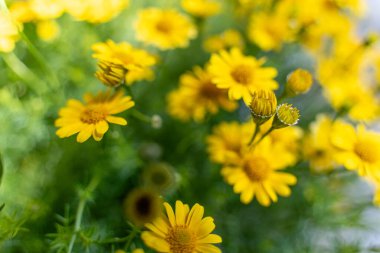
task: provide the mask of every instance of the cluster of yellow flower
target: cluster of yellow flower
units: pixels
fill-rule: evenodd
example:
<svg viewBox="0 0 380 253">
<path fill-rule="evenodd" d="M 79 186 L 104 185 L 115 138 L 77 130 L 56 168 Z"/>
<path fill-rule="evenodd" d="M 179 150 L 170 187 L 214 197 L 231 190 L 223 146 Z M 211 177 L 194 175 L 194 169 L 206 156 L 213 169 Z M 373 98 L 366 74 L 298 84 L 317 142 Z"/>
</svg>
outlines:
<svg viewBox="0 0 380 253">
<path fill-rule="evenodd" d="M 55 20 L 60 17 L 65 13 L 69 14 L 77 20 L 85 21 L 93 23 L 101 23 L 109 21 L 117 15 L 129 5 L 129 0 L 25 0 L 14 0 L 9 7 L 9 13 L 0 13 L 0 21 L 1 26 L 0 33 L 0 52 L 9 52 L 13 50 L 15 42 L 18 40 L 18 30 L 22 28 L 22 24 L 32 22 L 36 24 L 36 33 L 42 40 L 49 41 L 56 39 L 60 32 L 60 28 Z"/>
</svg>

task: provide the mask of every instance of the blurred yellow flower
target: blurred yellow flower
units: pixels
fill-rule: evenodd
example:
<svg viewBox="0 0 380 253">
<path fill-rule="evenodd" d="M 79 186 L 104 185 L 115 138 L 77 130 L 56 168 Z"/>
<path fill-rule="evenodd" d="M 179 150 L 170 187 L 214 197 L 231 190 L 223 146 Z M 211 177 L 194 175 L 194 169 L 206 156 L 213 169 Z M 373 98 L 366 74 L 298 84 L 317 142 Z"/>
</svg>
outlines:
<svg viewBox="0 0 380 253">
<path fill-rule="evenodd" d="M 223 242 L 220 236 L 210 233 L 216 228 L 212 217 L 207 217 L 203 218 L 204 213 L 204 209 L 201 205 L 196 204 L 190 209 L 188 205 L 184 204 L 180 201 L 176 201 L 175 212 L 169 204 L 165 202 L 164 206 L 166 210 L 166 215 L 163 215 L 152 222 L 145 225 L 145 227 L 151 231 L 145 231 L 140 235 L 146 245 L 159 252 L 166 253 L 180 253 L 184 252 L 189 253 L 194 253 L 198 252 L 207 253 L 221 253 L 221 250 L 212 244 Z"/>
<path fill-rule="evenodd" d="M 134 103 L 129 96 L 124 96 L 123 92 L 112 94 L 109 92 L 100 92 L 96 95 L 88 94 L 84 95 L 85 104 L 82 104 L 80 101 L 73 99 L 68 100 L 67 106 L 59 110 L 59 117 L 55 122 L 55 126 L 59 128 L 56 133 L 61 139 L 78 133 L 76 141 L 82 143 L 87 140 L 92 136 L 96 141 L 100 141 L 109 128 L 109 123 L 121 125 L 127 125 L 127 121 L 123 118 L 114 116 L 113 115 L 124 111 L 134 106 Z"/>
<path fill-rule="evenodd" d="M 186 121 L 190 119 L 193 119 L 198 122 L 203 120 L 207 113 L 216 114 L 220 107 L 228 111 L 231 111 L 237 108 L 237 104 L 235 102 L 228 100 L 227 91 L 217 88 L 215 84 L 210 80 L 212 79 L 211 75 L 200 67 L 194 67 L 192 72 L 185 73 L 180 78 L 180 88 L 168 94 L 168 111 L 172 116 L 180 119 Z"/>
<path fill-rule="evenodd" d="M 55 19 L 59 17 L 63 14 L 64 10 L 63 3 L 66 1 L 58 0 L 31 0 L 28 2 L 30 2 L 29 6 L 31 10 L 34 14 L 34 19 L 37 20 L 48 20 Z"/>
<path fill-rule="evenodd" d="M 32 11 L 31 6 L 31 2 L 29 1 L 15 1 L 17 2 L 12 2 L 10 6 L 9 5 L 9 10 L 11 14 L 11 15 L 17 22 L 24 23 L 30 22 L 36 19 L 36 16 L 34 12 Z"/>
<path fill-rule="evenodd" d="M 220 10 L 220 5 L 219 3 L 212 0 L 182 0 L 181 4 L 183 9 L 192 15 L 196 17 L 202 18 L 206 18 L 210 16 L 216 15 Z"/>
<path fill-rule="evenodd" d="M 177 48 L 186 48 L 189 44 L 189 40 L 195 38 L 197 34 L 196 28 L 190 20 L 190 19 L 174 9 L 168 9 L 148 8 L 139 12 L 137 21 L 135 24 L 136 35 L 138 40 L 163 50 L 167 50 Z"/>
<path fill-rule="evenodd" d="M 291 194 L 290 185 L 295 185 L 297 181 L 296 177 L 288 173 L 278 171 L 289 165 L 282 157 L 283 153 L 275 150 L 270 143 L 269 139 L 263 139 L 255 148 L 244 155 L 240 163 L 235 165 L 228 165 L 222 168 L 221 173 L 228 184 L 233 185 L 234 192 L 240 194 L 240 199 L 242 203 L 247 204 L 251 202 L 255 197 L 262 206 L 269 206 L 273 202 L 278 202 L 278 195 L 285 197 L 289 196 Z"/>
<path fill-rule="evenodd" d="M 306 93 L 309 91 L 313 83 L 313 79 L 311 74 L 306 70 L 299 68 L 294 71 L 290 73 L 287 77 L 286 89 L 288 94 L 292 95 L 296 95 Z"/>
<path fill-rule="evenodd" d="M 41 21 L 37 22 L 37 34 L 39 37 L 40 38 L 45 41 L 51 41 L 58 37 L 60 32 L 60 28 L 56 21 L 52 20 L 44 20 L 46 21 Z"/>
<path fill-rule="evenodd" d="M 129 6 L 129 0 L 65 0 L 61 2 L 63 3 L 68 13 L 78 20 L 85 21 L 92 23 L 103 23 L 109 21 L 116 16 L 123 10 Z"/>
<path fill-rule="evenodd" d="M 359 125 L 356 130 L 352 125 L 343 121 L 339 120 L 335 122 L 331 132 L 331 143 L 339 150 L 335 155 L 337 162 L 349 170 L 355 170 L 362 176 L 369 176 L 377 178 L 380 178 L 380 133 L 367 130 L 364 125 Z"/>
<path fill-rule="evenodd" d="M 203 48 L 208 52 L 212 53 L 225 49 L 229 49 L 235 47 L 242 49 L 244 48 L 244 40 L 241 34 L 236 30 L 232 29 L 227 29 L 229 30 L 226 30 L 222 33 L 221 34 L 208 37 L 203 43 Z"/>
<path fill-rule="evenodd" d="M 332 170 L 337 167 L 337 163 L 335 161 L 335 154 L 338 150 L 331 144 L 331 133 L 333 125 L 333 120 L 326 115 L 322 114 L 317 116 L 317 120 L 310 125 L 310 132 L 305 138 L 303 144 L 303 153 L 306 160 L 310 163 L 310 167 L 312 171 L 317 172 L 328 172 Z"/>
<path fill-rule="evenodd" d="M 150 80 L 154 79 L 154 73 L 151 68 L 156 64 L 157 60 L 153 55 L 142 49 L 135 48 L 131 45 L 125 42 L 117 44 L 111 40 L 107 40 L 106 42 L 102 42 L 94 44 L 92 48 L 94 52 L 93 57 L 99 60 L 121 65 L 127 70 L 125 76 L 125 83 L 128 85 L 132 85 L 134 82 L 144 80 Z"/>
<path fill-rule="evenodd" d="M 265 51 L 274 50 L 279 50 L 284 43 L 292 41 L 294 36 L 295 31 L 290 26 L 290 19 L 286 16 L 276 12 L 270 14 L 262 12 L 258 13 L 254 12 L 251 17 L 248 29 L 248 34 L 249 38 L 252 42 L 256 44 Z"/>
<path fill-rule="evenodd" d="M 248 143 L 252 134 L 254 128 L 254 124 L 250 122 L 249 123 L 241 124 L 234 122 L 226 123 L 228 122 L 224 122 L 213 128 L 213 133 L 207 137 L 207 148 L 211 161 L 222 164 L 234 164 L 239 163 L 243 156 L 243 154 L 247 152 L 248 148 Z"/>
<path fill-rule="evenodd" d="M 18 24 L 15 23 L 10 16 L 0 11 L 0 52 L 6 52 L 6 53 L 10 52 L 14 49 L 16 41 L 18 40 L 19 36 Z"/>
<path fill-rule="evenodd" d="M 136 249 L 131 252 L 133 253 L 144 253 L 144 250 L 142 249 Z"/>
<path fill-rule="evenodd" d="M 128 194 L 124 201 L 123 205 L 124 213 L 127 219 L 137 226 L 140 227 L 144 226 L 144 224 L 153 221 L 160 216 L 161 212 L 162 205 L 162 201 L 160 197 L 155 189 L 145 188 L 137 188 L 128 193 Z"/>
<path fill-rule="evenodd" d="M 228 52 L 224 50 L 217 54 L 211 55 L 210 63 L 207 69 L 213 77 L 212 81 L 216 84 L 218 88 L 224 89 L 228 89 L 228 94 L 231 99 L 238 100 L 242 97 L 247 105 L 250 103 L 251 97 L 251 93 L 257 89 L 268 89 L 273 90 L 278 88 L 278 84 L 274 79 L 277 74 L 277 69 L 270 67 L 261 67 L 265 62 L 264 58 L 257 60 L 255 57 L 243 55 L 239 48 L 233 48 Z"/>
</svg>

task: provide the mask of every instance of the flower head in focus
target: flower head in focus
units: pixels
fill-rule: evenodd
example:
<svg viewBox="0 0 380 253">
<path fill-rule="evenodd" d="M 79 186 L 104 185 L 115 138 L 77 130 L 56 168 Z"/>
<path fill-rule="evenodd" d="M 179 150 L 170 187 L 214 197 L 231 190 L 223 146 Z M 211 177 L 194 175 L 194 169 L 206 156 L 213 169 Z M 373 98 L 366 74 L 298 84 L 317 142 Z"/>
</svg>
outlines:
<svg viewBox="0 0 380 253">
<path fill-rule="evenodd" d="M 220 249 L 213 245 L 214 244 L 223 242 L 220 236 L 211 233 L 215 228 L 214 220 L 210 217 L 203 218 L 204 213 L 204 209 L 201 205 L 196 204 L 190 209 L 188 205 L 184 204 L 180 201 L 176 201 L 175 208 L 175 212 L 168 203 L 164 203 L 166 214 L 147 224 L 144 226 L 150 231 L 145 231 L 140 235 L 145 244 L 156 251 L 164 253 L 194 253 L 198 252 L 207 253 L 221 253 Z"/>
<path fill-rule="evenodd" d="M 119 92 L 112 94 L 109 92 L 100 92 L 96 95 L 88 94 L 84 95 L 85 104 L 77 100 L 73 99 L 68 100 L 67 105 L 59 111 L 59 117 L 55 122 L 55 126 L 59 128 L 55 133 L 61 138 L 68 137 L 77 133 L 77 142 L 83 143 L 92 136 L 96 141 L 100 141 L 109 128 L 109 123 L 121 125 L 127 125 L 127 121 L 123 118 L 114 116 L 112 115 L 120 113 L 134 106 L 134 103 L 130 96 L 124 96 L 123 92 Z"/>
<path fill-rule="evenodd" d="M 224 89 L 228 89 L 228 94 L 231 99 L 238 100 L 243 98 L 245 103 L 249 104 L 251 97 L 251 93 L 258 89 L 268 89 L 273 90 L 278 88 L 278 84 L 274 79 L 277 74 L 277 69 L 270 67 L 262 67 L 265 61 L 264 59 L 257 60 L 255 57 L 243 55 L 239 48 L 233 48 L 228 52 L 224 50 L 211 56 L 210 63 L 208 67 L 209 72 L 213 77 L 212 81 L 216 84 L 218 88 Z"/>
<path fill-rule="evenodd" d="M 189 40 L 195 38 L 197 34 L 196 28 L 189 18 L 174 9 L 169 9 L 147 8 L 148 9 L 141 10 L 138 15 L 138 19 L 135 24 L 136 35 L 138 40 L 147 44 L 152 45 L 162 50 L 167 50 L 177 48 L 186 48 L 189 44 Z"/>
<path fill-rule="evenodd" d="M 269 206 L 273 202 L 277 202 L 278 200 L 277 194 L 284 197 L 291 195 L 290 185 L 295 185 L 297 181 L 296 177 L 289 173 L 279 171 L 289 165 L 287 159 L 283 159 L 284 153 L 280 151 L 278 152 L 271 146 L 269 139 L 265 139 L 257 145 L 256 145 L 254 150 L 245 153 L 241 161 L 234 165 L 227 165 L 222 168 L 221 173 L 228 184 L 232 185 L 235 193 L 240 194 L 241 203 L 249 204 L 255 197 L 259 203 L 264 206 Z"/>
</svg>

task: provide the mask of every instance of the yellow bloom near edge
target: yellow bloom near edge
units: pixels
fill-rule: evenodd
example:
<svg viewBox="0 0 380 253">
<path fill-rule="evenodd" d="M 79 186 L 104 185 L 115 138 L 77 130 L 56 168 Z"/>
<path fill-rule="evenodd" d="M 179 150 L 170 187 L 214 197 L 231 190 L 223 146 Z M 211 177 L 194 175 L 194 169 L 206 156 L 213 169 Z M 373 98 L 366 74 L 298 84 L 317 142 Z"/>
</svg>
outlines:
<svg viewBox="0 0 380 253">
<path fill-rule="evenodd" d="M 204 209 L 201 205 L 196 204 L 190 209 L 188 205 L 184 204 L 180 201 L 176 201 L 175 208 L 175 213 L 169 203 L 164 203 L 166 214 L 152 222 L 145 225 L 150 231 L 144 231 L 141 236 L 142 239 L 146 245 L 159 252 L 166 253 L 194 253 L 198 252 L 207 253 L 221 253 L 221 250 L 212 244 L 223 242 L 220 236 L 210 233 L 216 228 L 212 217 L 207 217 L 203 218 L 204 213 Z"/>
<path fill-rule="evenodd" d="M 77 142 L 83 143 L 92 136 L 96 141 L 100 141 L 109 128 L 109 123 L 121 125 L 127 125 L 127 122 L 124 118 L 113 116 L 113 114 L 118 114 L 134 106 L 134 103 L 130 96 L 124 96 L 123 92 L 119 92 L 112 94 L 109 92 L 100 92 L 96 95 L 88 94 L 84 95 L 85 103 L 83 105 L 80 101 L 73 99 L 68 100 L 67 105 L 59 111 L 59 117 L 55 122 L 55 126 L 60 128 L 55 133 L 61 138 L 68 137 L 77 133 Z"/>
</svg>

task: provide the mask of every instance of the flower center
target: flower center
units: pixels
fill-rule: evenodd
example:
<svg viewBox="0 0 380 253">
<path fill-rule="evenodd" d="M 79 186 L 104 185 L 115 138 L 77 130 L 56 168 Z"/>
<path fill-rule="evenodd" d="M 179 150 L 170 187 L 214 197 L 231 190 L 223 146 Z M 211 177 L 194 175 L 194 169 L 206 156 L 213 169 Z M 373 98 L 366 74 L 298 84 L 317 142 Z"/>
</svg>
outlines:
<svg viewBox="0 0 380 253">
<path fill-rule="evenodd" d="M 209 80 L 204 82 L 201 85 L 200 93 L 202 97 L 203 97 L 211 99 L 215 99 L 219 97 L 220 94 L 221 96 L 221 90 L 218 88 L 217 88 L 215 84 L 214 84 Z"/>
<path fill-rule="evenodd" d="M 88 108 L 85 111 L 84 110 L 80 116 L 80 120 L 85 123 L 90 124 L 95 124 L 99 122 L 100 121 L 105 120 L 106 116 L 107 116 L 106 112 L 99 110 Z"/>
<path fill-rule="evenodd" d="M 170 230 L 167 237 L 166 236 L 166 241 L 169 243 L 171 252 L 174 253 L 193 253 L 195 249 L 196 245 L 196 236 L 189 228 L 182 226 L 176 226 Z"/>
<path fill-rule="evenodd" d="M 376 149 L 376 143 L 374 143 L 370 140 L 360 140 L 362 141 L 357 142 L 354 147 L 354 152 L 364 161 L 370 163 L 374 163 L 378 161 L 379 157 L 378 158 L 378 153 Z"/>
<path fill-rule="evenodd" d="M 238 65 L 231 73 L 232 78 L 237 82 L 241 84 L 246 85 L 252 82 L 253 77 L 252 72 L 252 68 L 246 65 Z"/>
<path fill-rule="evenodd" d="M 159 32 L 167 34 L 172 30 L 172 26 L 171 23 L 166 20 L 161 20 L 156 24 L 156 28 Z"/>
<path fill-rule="evenodd" d="M 266 159 L 260 158 L 259 157 L 254 159 L 247 161 L 243 168 L 246 174 L 249 178 L 252 181 L 259 182 L 264 180 L 269 176 L 270 170 L 269 164 Z"/>
</svg>

